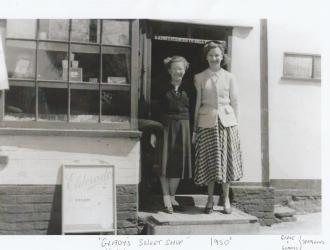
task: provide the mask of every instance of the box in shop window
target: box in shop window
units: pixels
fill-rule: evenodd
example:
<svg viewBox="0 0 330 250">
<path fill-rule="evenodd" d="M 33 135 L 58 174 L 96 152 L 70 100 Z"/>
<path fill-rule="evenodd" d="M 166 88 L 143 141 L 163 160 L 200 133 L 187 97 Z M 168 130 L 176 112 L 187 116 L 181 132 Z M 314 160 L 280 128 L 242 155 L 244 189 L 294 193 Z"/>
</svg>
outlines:
<svg viewBox="0 0 330 250">
<path fill-rule="evenodd" d="M 69 71 L 70 77 L 70 81 L 77 81 L 82 82 L 82 68 L 70 68 L 70 73 Z M 64 67 L 62 75 L 62 79 L 65 81 L 67 81 L 68 72 L 66 67 L 65 69 Z"/>
<path fill-rule="evenodd" d="M 114 84 L 127 84 L 127 78 L 125 77 L 111 77 L 111 76 L 107 78 L 107 83 Z"/>
</svg>

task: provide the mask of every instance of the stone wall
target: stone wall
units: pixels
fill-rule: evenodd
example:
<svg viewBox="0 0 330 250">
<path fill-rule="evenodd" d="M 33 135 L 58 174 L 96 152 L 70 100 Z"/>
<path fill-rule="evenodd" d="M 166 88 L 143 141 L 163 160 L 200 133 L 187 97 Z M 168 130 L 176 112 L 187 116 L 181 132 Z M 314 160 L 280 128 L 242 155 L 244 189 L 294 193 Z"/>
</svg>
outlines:
<svg viewBox="0 0 330 250">
<path fill-rule="evenodd" d="M 19 235 L 26 234 L 32 235 L 61 234 L 61 185 L 0 185 L 0 234 L 10 235 L 19 234 Z M 137 234 L 137 185 L 117 185 L 117 223 L 118 227 L 117 234 Z"/>
</svg>

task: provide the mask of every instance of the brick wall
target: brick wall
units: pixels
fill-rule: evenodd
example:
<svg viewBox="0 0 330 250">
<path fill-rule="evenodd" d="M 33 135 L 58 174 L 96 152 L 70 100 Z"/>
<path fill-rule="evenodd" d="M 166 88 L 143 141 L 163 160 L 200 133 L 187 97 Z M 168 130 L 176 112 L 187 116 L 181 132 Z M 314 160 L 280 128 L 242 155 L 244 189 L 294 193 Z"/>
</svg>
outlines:
<svg viewBox="0 0 330 250">
<path fill-rule="evenodd" d="M 255 186 L 232 186 L 231 189 L 231 198 L 232 204 L 245 212 L 258 217 L 259 221 L 261 225 L 271 225 L 277 222 L 274 215 L 274 207 L 275 203 L 274 194 L 274 189 L 269 187 Z"/>
<path fill-rule="evenodd" d="M 298 214 L 310 213 L 321 212 L 322 203 L 321 202 L 321 191 L 317 190 L 303 189 L 276 189 L 275 192 L 275 204 L 277 204 L 290 207 L 290 208 L 295 209 Z"/>
<path fill-rule="evenodd" d="M 12 235 L 15 234 L 61 234 L 61 185 L 0 185 L 0 234 Z M 118 234 L 137 234 L 137 185 L 117 185 L 117 216 Z"/>
</svg>

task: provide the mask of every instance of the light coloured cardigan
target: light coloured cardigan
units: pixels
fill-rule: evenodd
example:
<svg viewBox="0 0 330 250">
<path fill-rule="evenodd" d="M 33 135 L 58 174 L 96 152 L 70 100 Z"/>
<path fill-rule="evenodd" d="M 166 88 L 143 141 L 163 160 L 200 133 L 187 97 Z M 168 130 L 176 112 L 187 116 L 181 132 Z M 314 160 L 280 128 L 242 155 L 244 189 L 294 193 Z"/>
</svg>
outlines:
<svg viewBox="0 0 330 250">
<path fill-rule="evenodd" d="M 201 95 L 200 107 L 195 106 L 198 113 L 197 122 L 195 119 L 195 127 L 209 128 L 215 126 L 217 121 L 217 117 L 219 117 L 221 122 L 224 127 L 234 126 L 237 125 L 238 109 L 238 91 L 233 74 L 223 69 L 216 72 L 207 69 L 202 72 L 195 75 L 194 82 L 197 92 L 197 99 L 199 94 Z"/>
</svg>

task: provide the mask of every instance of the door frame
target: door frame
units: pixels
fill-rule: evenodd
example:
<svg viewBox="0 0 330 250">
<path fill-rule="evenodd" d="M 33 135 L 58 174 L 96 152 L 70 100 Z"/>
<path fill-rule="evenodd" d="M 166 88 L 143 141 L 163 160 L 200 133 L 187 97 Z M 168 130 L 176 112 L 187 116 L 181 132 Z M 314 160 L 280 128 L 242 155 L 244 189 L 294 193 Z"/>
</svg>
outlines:
<svg viewBox="0 0 330 250">
<path fill-rule="evenodd" d="M 200 23 L 193 22 L 185 24 L 190 25 L 187 29 L 187 33 L 185 37 L 165 36 L 155 35 L 153 30 L 151 26 L 152 22 L 159 22 L 159 20 L 144 20 L 141 22 L 140 33 L 140 40 L 141 72 L 141 79 L 139 89 L 139 98 L 143 98 L 149 108 L 151 104 L 151 79 L 152 63 L 151 65 L 152 57 L 152 44 L 153 40 L 162 40 L 182 42 L 186 41 L 190 43 L 200 43 L 202 44 L 210 40 L 206 39 L 196 38 L 192 38 L 191 33 L 193 26 L 198 25 L 202 25 L 211 28 L 215 28 L 225 29 L 225 40 L 227 48 L 227 54 L 231 59 L 232 53 L 232 34 L 233 26 L 228 26 Z M 161 22 L 169 25 L 182 24 L 181 22 L 165 21 L 162 20 Z M 229 72 L 231 69 L 231 62 L 230 60 L 227 66 Z M 150 118 L 150 107 L 149 109 L 148 115 Z"/>
</svg>

